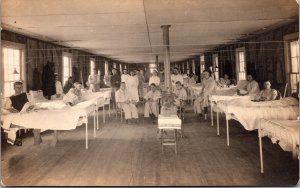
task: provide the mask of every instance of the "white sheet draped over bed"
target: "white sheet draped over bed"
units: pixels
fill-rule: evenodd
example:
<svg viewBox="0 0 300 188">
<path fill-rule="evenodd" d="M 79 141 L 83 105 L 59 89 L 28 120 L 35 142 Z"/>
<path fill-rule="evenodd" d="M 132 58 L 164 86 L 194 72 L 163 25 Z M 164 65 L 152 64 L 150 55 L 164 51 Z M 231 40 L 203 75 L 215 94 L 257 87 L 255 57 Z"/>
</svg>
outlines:
<svg viewBox="0 0 300 188">
<path fill-rule="evenodd" d="M 299 103 L 296 99 L 291 97 L 288 97 L 281 100 L 269 101 L 258 102 L 254 102 L 249 100 L 237 99 L 226 101 L 218 101 L 218 108 L 228 114 L 232 114 L 236 120 L 237 120 L 244 126 L 246 130 L 251 130 L 258 129 L 259 124 L 259 120 L 263 118 L 268 119 L 288 120 L 292 120 L 296 119 L 299 114 Z"/>
<path fill-rule="evenodd" d="M 81 117 L 86 117 L 95 110 L 95 105 L 100 105 L 105 102 L 105 98 L 110 98 L 111 94 L 111 89 L 109 88 L 96 93 L 88 92 L 83 92 L 83 101 L 71 107 L 67 105 L 61 100 L 47 100 L 37 101 L 35 104 L 36 106 L 34 111 L 22 113 L 10 113 L 6 115 L 2 115 L 2 126 L 4 130 L 8 133 L 8 140 L 12 145 L 16 137 L 16 133 L 19 128 L 11 128 L 11 125 L 15 125 L 30 129 L 53 130 L 72 130 L 86 122 L 86 118 Z"/>
<path fill-rule="evenodd" d="M 279 142 L 280 147 L 285 151 L 292 151 L 294 155 L 295 154 L 298 154 L 299 138 L 299 120 L 273 120 L 261 119 L 260 121 L 261 137 L 267 136 L 271 139 L 273 143 Z"/>
</svg>

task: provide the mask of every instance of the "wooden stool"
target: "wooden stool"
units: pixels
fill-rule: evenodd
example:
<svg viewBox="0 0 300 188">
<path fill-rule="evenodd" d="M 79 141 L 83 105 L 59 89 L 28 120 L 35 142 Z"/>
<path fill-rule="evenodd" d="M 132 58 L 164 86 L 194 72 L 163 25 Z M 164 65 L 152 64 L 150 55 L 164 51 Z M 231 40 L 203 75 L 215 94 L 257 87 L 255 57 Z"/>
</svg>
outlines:
<svg viewBox="0 0 300 188">
<path fill-rule="evenodd" d="M 177 153 L 177 130 L 181 130 L 181 119 L 179 119 L 177 115 L 173 115 L 169 116 L 159 115 L 158 118 L 158 129 L 160 130 L 161 134 L 161 138 L 162 152 L 164 148 L 164 146 L 174 146 L 176 155 Z M 169 139 L 163 138 L 164 132 L 164 130 L 169 130 L 174 131 L 174 139 Z"/>
</svg>

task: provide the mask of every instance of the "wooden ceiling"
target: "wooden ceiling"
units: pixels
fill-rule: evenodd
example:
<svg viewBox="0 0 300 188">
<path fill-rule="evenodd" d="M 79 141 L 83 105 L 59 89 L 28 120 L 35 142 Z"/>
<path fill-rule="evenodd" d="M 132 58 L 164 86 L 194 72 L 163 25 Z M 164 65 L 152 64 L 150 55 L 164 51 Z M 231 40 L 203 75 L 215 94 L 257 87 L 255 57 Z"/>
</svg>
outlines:
<svg viewBox="0 0 300 188">
<path fill-rule="evenodd" d="M 244 36 L 276 25 L 298 20 L 298 3 L 294 0 L 170 0 L 47 0 L 2 0 L 1 12 L 2 28 L 11 30 L 31 36 L 77 48 L 81 48 L 97 54 L 130 63 L 149 63 L 155 61 L 155 56 L 159 55 L 159 60 L 163 62 L 162 32 L 161 25 L 171 25 L 170 32 L 170 39 L 171 61 L 183 60 L 199 54 L 218 45 L 234 41 Z"/>
</svg>

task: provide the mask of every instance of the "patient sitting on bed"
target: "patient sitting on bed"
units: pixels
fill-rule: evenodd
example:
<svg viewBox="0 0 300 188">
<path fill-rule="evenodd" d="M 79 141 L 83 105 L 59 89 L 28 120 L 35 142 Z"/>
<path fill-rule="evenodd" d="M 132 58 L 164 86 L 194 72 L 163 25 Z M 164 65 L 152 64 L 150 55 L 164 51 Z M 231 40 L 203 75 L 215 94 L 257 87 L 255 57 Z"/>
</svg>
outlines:
<svg viewBox="0 0 300 188">
<path fill-rule="evenodd" d="M 20 81 L 16 81 L 18 82 L 15 82 L 13 86 L 14 86 L 15 94 L 10 97 L 9 98 L 4 105 L 4 109 L 7 110 L 12 113 L 27 112 L 32 111 L 34 107 L 35 106 L 31 104 L 28 99 L 29 98 L 26 93 L 22 92 L 23 90 L 23 83 Z M 42 142 L 41 138 L 39 134 L 40 130 L 39 129 L 35 129 L 33 132 L 35 137 L 35 139 L 34 143 L 37 144 L 41 143 Z M 21 146 L 22 144 L 22 139 L 20 138 L 16 138 L 18 139 L 13 140 L 15 145 Z M 13 136 L 14 138 L 16 137 L 14 136 Z"/>
<path fill-rule="evenodd" d="M 82 92 L 81 94 L 82 84 L 79 82 L 75 82 L 74 84 L 74 88 L 71 88 L 68 92 L 63 98 L 63 101 L 68 105 L 72 106 L 82 101 Z"/>
<path fill-rule="evenodd" d="M 260 91 L 260 93 L 256 96 L 256 100 L 261 101 L 265 101 L 276 100 L 277 96 L 278 98 L 278 94 L 277 90 L 273 89 L 271 89 L 271 82 L 268 80 L 264 82 L 264 89 Z"/>
<path fill-rule="evenodd" d="M 251 97 L 251 99 L 255 99 L 256 96 L 260 91 L 258 83 L 254 80 L 252 75 L 250 74 L 248 74 L 247 77 L 248 85 L 247 83 L 246 90 L 242 89 L 237 89 L 237 94 L 240 95 L 250 95 Z"/>
<path fill-rule="evenodd" d="M 34 107 L 34 105 L 30 104 L 28 98 L 29 98 L 26 93 L 22 92 L 23 90 L 23 83 L 20 81 L 18 81 L 14 83 L 14 86 L 15 94 L 10 97 L 9 96 L 9 100 L 7 100 L 4 106 L 4 110 L 5 109 L 12 113 L 17 113 L 22 111 L 26 111 L 27 112 L 33 109 Z"/>
</svg>

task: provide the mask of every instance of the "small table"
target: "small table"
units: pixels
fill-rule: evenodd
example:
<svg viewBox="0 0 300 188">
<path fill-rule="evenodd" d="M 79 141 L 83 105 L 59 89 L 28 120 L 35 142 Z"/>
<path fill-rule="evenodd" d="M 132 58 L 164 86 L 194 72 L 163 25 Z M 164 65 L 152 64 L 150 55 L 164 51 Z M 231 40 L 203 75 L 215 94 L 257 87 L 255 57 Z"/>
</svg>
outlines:
<svg viewBox="0 0 300 188">
<path fill-rule="evenodd" d="M 163 147 L 167 145 L 174 145 L 175 149 L 175 153 L 177 154 L 177 130 L 181 130 L 181 119 L 176 115 L 165 116 L 163 115 L 159 115 L 158 118 L 158 128 L 161 132 L 161 139 L 162 149 L 163 151 Z M 163 138 L 164 132 L 164 130 L 174 130 L 174 139 L 165 139 Z"/>
</svg>

